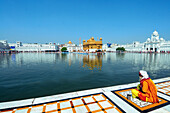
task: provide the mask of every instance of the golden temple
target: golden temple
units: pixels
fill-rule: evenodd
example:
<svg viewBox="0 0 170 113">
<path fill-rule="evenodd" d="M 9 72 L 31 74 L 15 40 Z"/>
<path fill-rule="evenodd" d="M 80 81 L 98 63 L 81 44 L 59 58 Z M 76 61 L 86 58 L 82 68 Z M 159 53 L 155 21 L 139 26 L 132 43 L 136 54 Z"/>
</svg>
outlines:
<svg viewBox="0 0 170 113">
<path fill-rule="evenodd" d="M 102 39 L 101 37 L 99 41 L 95 41 L 94 38 L 95 37 L 91 37 L 88 41 L 87 39 L 87 43 L 84 39 L 83 42 L 83 49 L 84 51 L 88 50 L 89 51 L 91 49 L 95 50 L 95 48 L 97 52 L 97 49 L 102 49 Z"/>
</svg>

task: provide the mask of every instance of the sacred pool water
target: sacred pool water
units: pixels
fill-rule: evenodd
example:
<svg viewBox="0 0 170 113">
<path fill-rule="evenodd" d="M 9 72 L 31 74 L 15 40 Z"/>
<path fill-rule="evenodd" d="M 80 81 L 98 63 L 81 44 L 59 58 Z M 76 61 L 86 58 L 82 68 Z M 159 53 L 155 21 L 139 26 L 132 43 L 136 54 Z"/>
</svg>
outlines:
<svg viewBox="0 0 170 113">
<path fill-rule="evenodd" d="M 57 53 L 20 53 L 16 54 L 0 54 L 0 97 L 0 102 L 39 97 L 43 96 L 52 95 L 63 93 L 83 90 L 88 89 L 124 84 L 136 82 L 138 81 L 138 71 L 142 69 L 147 71 L 152 79 L 168 77 L 170 72 L 170 54 L 166 54 L 130 53 L 107 53 L 103 55 L 99 55 L 89 54 L 91 55 L 72 53 L 63 54 Z"/>
</svg>

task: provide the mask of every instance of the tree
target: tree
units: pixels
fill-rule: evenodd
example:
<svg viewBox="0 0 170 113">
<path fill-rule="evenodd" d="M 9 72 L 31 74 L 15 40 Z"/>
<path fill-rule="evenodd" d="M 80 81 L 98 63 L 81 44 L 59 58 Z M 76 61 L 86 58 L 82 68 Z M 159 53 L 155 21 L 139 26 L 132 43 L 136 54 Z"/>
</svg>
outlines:
<svg viewBox="0 0 170 113">
<path fill-rule="evenodd" d="M 67 48 L 65 47 L 64 46 L 61 50 L 62 52 L 67 51 Z"/>
<path fill-rule="evenodd" d="M 116 48 L 116 51 L 125 51 L 125 48 L 123 47 L 120 47 Z"/>
</svg>

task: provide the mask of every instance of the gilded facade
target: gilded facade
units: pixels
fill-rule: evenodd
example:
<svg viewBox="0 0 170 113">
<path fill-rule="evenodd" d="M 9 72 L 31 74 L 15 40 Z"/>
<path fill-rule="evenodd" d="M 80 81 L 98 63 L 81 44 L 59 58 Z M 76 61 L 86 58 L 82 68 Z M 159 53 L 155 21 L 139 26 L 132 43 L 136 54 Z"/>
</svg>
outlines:
<svg viewBox="0 0 170 113">
<path fill-rule="evenodd" d="M 98 50 L 98 49 L 102 49 L 102 39 L 101 37 L 99 41 L 95 41 L 94 38 L 95 37 L 91 37 L 88 41 L 87 39 L 87 43 L 84 39 L 83 42 L 83 50 L 86 51 L 90 51 L 94 52 Z"/>
</svg>

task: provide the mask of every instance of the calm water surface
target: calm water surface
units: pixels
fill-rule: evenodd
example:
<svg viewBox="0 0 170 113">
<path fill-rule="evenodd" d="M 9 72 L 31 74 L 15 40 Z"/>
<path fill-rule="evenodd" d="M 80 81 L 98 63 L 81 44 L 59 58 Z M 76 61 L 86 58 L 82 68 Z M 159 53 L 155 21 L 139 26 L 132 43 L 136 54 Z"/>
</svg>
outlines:
<svg viewBox="0 0 170 113">
<path fill-rule="evenodd" d="M 20 53 L 18 54 L 10 54 L 12 55 L 4 54 L 0 54 L 0 102 L 5 101 L 18 100 L 22 99 L 39 97 L 43 96 L 52 95 L 63 93 L 83 90 L 87 89 L 103 87 L 130 83 L 138 81 L 138 71 L 141 69 L 148 71 L 149 74 L 152 79 L 161 78 L 170 76 L 170 54 L 149 54 L 129 53 L 121 54 L 111 53 L 107 53 L 104 55 L 99 56 L 95 55 L 88 55 L 69 53 L 71 54 L 61 54 L 29 53 Z"/>
</svg>

